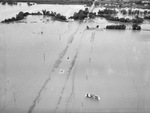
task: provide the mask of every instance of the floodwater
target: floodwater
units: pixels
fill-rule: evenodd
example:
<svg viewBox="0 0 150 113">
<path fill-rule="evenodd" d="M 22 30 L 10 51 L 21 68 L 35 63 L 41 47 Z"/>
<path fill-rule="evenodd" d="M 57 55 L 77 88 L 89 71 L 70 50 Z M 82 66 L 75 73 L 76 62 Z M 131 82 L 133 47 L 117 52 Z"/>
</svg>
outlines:
<svg viewBox="0 0 150 113">
<path fill-rule="evenodd" d="M 98 24 L 102 28 L 108 24 L 112 24 L 103 19 L 97 19 L 93 21 L 87 21 L 86 23 L 76 22 L 67 22 L 69 23 L 53 21 L 49 18 L 44 18 L 41 16 L 30 16 L 21 23 L 0 24 L 0 113 L 91 113 L 95 112 L 100 113 L 150 113 L 150 31 L 133 31 L 129 30 L 123 31 L 107 30 L 103 29 L 95 30 L 87 30 L 85 29 L 87 25 L 94 27 Z M 47 5 L 47 8 L 63 12 L 67 15 L 83 7 L 84 6 L 71 6 Z M 15 14 L 21 10 L 26 9 L 41 9 L 46 6 L 39 7 L 36 5 L 28 8 L 25 4 L 22 6 L 13 6 Z M 101 99 L 100 101 L 89 99 L 84 96 L 88 93 L 99 95 Z M 10 6 L 2 6 L 7 9 L 7 12 L 11 10 Z M 149 29 L 149 24 L 145 23 L 142 26 Z M 4 13 L 4 10 L 0 9 L 0 14 Z M 3 17 L 10 16 L 8 12 Z M 67 10 L 71 8 L 71 10 Z"/>
</svg>

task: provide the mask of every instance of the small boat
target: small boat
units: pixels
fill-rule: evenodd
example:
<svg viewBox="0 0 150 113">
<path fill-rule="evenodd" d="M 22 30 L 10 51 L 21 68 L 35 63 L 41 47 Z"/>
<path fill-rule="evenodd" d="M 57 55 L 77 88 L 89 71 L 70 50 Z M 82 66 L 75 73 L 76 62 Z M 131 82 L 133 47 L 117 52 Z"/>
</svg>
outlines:
<svg viewBox="0 0 150 113">
<path fill-rule="evenodd" d="M 85 94 L 85 97 L 90 98 L 96 100 L 100 100 L 100 97 L 96 95 L 92 94 Z"/>
</svg>

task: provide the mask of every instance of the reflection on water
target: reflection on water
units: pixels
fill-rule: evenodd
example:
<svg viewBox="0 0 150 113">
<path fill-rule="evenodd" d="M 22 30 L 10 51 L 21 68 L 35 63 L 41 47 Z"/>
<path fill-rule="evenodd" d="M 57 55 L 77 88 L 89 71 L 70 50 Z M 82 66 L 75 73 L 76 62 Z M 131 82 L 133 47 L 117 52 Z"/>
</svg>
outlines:
<svg viewBox="0 0 150 113">
<path fill-rule="evenodd" d="M 0 92 L 0 112 L 5 113 L 29 113 L 34 112 L 38 113 L 57 112 L 107 112 L 130 113 L 134 112 L 141 113 L 149 113 L 150 97 L 150 69 L 149 71 L 150 63 L 150 42 L 149 37 L 150 35 L 148 31 L 133 32 L 128 30 L 124 31 L 105 30 L 85 30 L 86 26 L 96 26 L 97 24 L 102 28 L 109 23 L 102 19 L 98 19 L 85 23 L 71 22 L 67 23 L 54 21 L 54 23 L 50 20 L 46 22 L 44 17 L 35 17 L 31 16 L 26 19 L 27 23 L 0 24 Z M 50 8 L 67 13 L 68 8 L 72 7 L 71 13 L 72 12 L 80 8 L 80 6 L 75 7 L 69 6 L 61 6 L 62 10 L 54 5 L 50 5 Z M 85 95 L 86 93 L 97 94 L 102 98 L 98 102 L 90 99 L 86 99 Z M 16 6 L 7 10 L 12 9 L 12 12 L 18 12 L 18 10 L 29 9 L 26 5 Z M 41 7 L 34 5 L 33 10 L 42 9 L 45 5 Z M 8 14 L 7 11 L 0 10 L 0 14 Z M 142 26 L 148 26 L 146 23 Z M 30 22 L 32 21 L 37 21 L 34 23 Z"/>
</svg>

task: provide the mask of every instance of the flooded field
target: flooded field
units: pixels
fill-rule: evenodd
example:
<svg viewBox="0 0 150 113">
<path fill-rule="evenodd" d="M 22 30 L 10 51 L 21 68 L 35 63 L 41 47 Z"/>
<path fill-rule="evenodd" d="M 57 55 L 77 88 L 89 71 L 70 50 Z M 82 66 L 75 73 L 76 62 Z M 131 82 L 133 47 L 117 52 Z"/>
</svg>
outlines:
<svg viewBox="0 0 150 113">
<path fill-rule="evenodd" d="M 150 31 L 133 31 L 129 30 L 121 31 L 101 29 L 97 30 L 87 30 L 86 25 L 95 27 L 97 25 L 103 28 L 110 23 L 104 19 L 96 19 L 93 21 L 87 21 L 86 23 L 76 22 L 64 22 L 52 21 L 51 18 L 40 16 L 28 16 L 22 23 L 0 24 L 0 113 L 96 113 L 150 113 Z M 31 11 L 31 12 L 45 9 L 55 11 L 68 16 L 72 15 L 75 12 L 85 7 L 83 6 L 59 5 L 37 5 L 29 7 L 24 4 L 12 7 L 8 6 L 0 6 L 0 21 L 7 17 L 11 17 L 15 15 L 20 11 Z M 101 96 L 99 101 L 84 97 L 88 93 Z M 150 29 L 149 21 L 145 21 L 141 26 L 146 29 Z"/>
</svg>

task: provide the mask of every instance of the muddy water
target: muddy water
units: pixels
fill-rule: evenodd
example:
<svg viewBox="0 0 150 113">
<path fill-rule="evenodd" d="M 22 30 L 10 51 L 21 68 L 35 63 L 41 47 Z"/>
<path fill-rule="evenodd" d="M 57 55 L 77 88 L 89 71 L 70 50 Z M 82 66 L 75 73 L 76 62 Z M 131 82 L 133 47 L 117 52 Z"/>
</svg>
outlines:
<svg viewBox="0 0 150 113">
<path fill-rule="evenodd" d="M 85 29 L 87 25 L 95 27 L 98 23 L 102 28 L 109 23 L 103 19 L 99 19 L 94 21 L 89 21 L 86 23 L 70 22 L 68 23 L 52 21 L 45 22 L 46 19 L 42 17 L 31 17 L 26 18 L 26 23 L 0 24 L 0 99 L 0 113 L 55 113 L 70 112 L 74 113 L 78 112 L 82 113 L 101 112 L 106 112 L 110 113 L 114 112 L 123 113 L 130 113 L 134 112 L 141 113 L 149 113 L 150 109 L 149 110 L 150 102 L 149 100 L 150 96 L 150 73 L 149 69 L 150 65 L 150 41 L 149 37 L 150 35 L 148 31 L 135 32 L 127 30 L 128 31 L 100 30 L 87 30 Z M 85 97 L 86 92 L 98 95 L 102 98 L 100 101 L 89 99 Z M 31 22 L 33 18 L 35 22 Z M 58 8 L 54 9 L 58 11 Z M 143 25 L 147 26 L 149 25 L 145 24 Z"/>
</svg>

